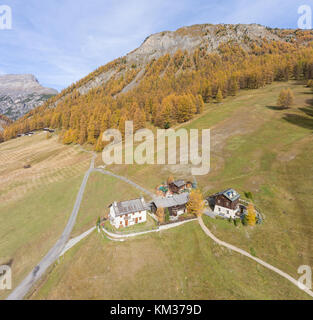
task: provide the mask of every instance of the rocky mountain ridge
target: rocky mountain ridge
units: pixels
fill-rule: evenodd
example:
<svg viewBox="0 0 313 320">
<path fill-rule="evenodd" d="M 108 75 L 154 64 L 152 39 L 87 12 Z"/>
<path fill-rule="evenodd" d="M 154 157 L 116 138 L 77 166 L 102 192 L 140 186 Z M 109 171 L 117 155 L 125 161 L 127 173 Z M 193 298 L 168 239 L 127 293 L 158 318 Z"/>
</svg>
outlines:
<svg viewBox="0 0 313 320">
<path fill-rule="evenodd" d="M 41 86 L 35 76 L 30 74 L 7 74 L 5 75 L 0 75 L 0 114 L 2 114 L 13 120 L 17 119 L 32 109 L 38 106 L 52 96 L 56 95 L 58 93 L 57 90 Z"/>
<path fill-rule="evenodd" d="M 264 41 L 293 42 L 297 41 L 299 32 L 304 30 L 292 30 L 274 29 L 256 24 L 220 24 L 216 25 L 210 24 L 200 24 L 180 28 L 175 31 L 165 31 L 153 34 L 147 37 L 143 42 L 141 46 L 127 54 L 127 55 L 116 60 L 116 64 L 109 68 L 105 66 L 99 68 L 94 72 L 79 81 L 75 84 L 75 88 L 81 94 L 86 94 L 89 90 L 101 86 L 105 86 L 110 79 L 123 75 L 126 69 L 135 68 L 141 68 L 141 73 L 136 78 L 136 82 L 140 81 L 140 76 L 143 72 L 145 66 L 155 59 L 157 59 L 166 54 L 172 55 L 178 50 L 186 51 L 190 53 L 198 49 L 204 50 L 208 53 L 212 53 L 217 52 L 220 45 L 224 43 L 235 43 L 241 46 L 245 50 L 249 51 L 252 43 L 260 44 Z M 119 70 L 121 65 L 127 65 L 122 71 Z M 133 87 L 134 83 L 130 85 Z"/>
</svg>

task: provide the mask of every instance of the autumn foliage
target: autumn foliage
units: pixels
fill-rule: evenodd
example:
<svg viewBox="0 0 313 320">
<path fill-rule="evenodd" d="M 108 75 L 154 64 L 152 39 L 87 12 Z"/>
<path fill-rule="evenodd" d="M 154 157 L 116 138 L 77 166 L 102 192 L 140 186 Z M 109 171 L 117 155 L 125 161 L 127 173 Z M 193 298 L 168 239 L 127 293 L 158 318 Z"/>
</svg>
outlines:
<svg viewBox="0 0 313 320">
<path fill-rule="evenodd" d="M 290 88 L 286 89 L 283 89 L 280 93 L 279 97 L 278 98 L 277 105 L 279 106 L 288 108 L 289 107 L 294 103 L 294 96 Z"/>
<path fill-rule="evenodd" d="M 63 91 L 6 128 L 3 134 L 3 139 L 7 140 L 14 137 L 19 133 L 50 127 L 59 130 L 63 144 L 76 143 L 82 144 L 87 143 L 94 145 L 97 150 L 101 150 L 102 146 L 101 135 L 107 128 L 118 128 L 123 134 L 125 120 L 133 120 L 135 130 L 145 127 L 149 123 L 161 128 L 168 128 L 176 124 L 186 122 L 203 111 L 205 102 L 220 102 L 229 95 L 234 95 L 241 89 L 254 89 L 262 87 L 275 81 L 287 81 L 291 79 L 313 79 L 313 45 L 303 45 L 299 42 L 281 42 L 275 41 L 269 42 L 264 40 L 262 44 L 248 43 L 249 51 L 234 43 L 221 43 L 216 53 L 209 53 L 201 47 L 192 52 L 178 50 L 172 55 L 166 54 L 157 59 L 153 59 L 145 66 L 141 65 L 127 64 L 126 58 L 120 58 L 98 69 L 86 77 Z M 106 84 L 93 88 L 86 93 L 80 91 L 81 86 L 88 84 L 96 76 L 112 70 L 112 76 Z M 125 90 L 124 89 L 136 79 L 136 84 Z M 307 34 L 299 32 L 299 37 L 305 38 Z M 138 73 L 143 70 L 143 74 Z"/>
<path fill-rule="evenodd" d="M 188 213 L 193 214 L 196 216 L 201 216 L 203 212 L 204 206 L 204 202 L 203 197 L 201 191 L 197 189 L 193 189 L 190 193 L 189 196 L 189 200 L 187 204 L 187 209 Z"/>
<path fill-rule="evenodd" d="M 161 224 L 164 223 L 165 219 L 165 215 L 164 208 L 161 208 L 161 207 L 157 209 L 156 214 L 156 215 L 158 219 Z"/>
<path fill-rule="evenodd" d="M 256 224 L 256 214 L 254 206 L 252 203 L 249 203 L 248 207 L 247 208 L 247 213 L 246 217 L 248 225 L 253 226 Z"/>
</svg>

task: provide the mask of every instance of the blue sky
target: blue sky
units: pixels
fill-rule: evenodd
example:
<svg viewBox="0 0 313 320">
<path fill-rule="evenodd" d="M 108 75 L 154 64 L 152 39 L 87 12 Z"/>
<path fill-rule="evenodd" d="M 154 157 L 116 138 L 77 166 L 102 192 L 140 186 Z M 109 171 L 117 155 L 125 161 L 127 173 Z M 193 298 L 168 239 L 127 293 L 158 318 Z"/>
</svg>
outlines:
<svg viewBox="0 0 313 320">
<path fill-rule="evenodd" d="M 148 35 L 165 30 L 175 30 L 182 26 L 200 23 L 259 23 L 267 26 L 276 27 L 297 28 L 298 12 L 298 7 L 303 4 L 313 5 L 313 0 L 254 0 L 189 0 L 83 0 L 2 0 L 0 4 L 9 5 L 12 9 L 12 30 L 0 30 L 0 73 L 32 73 L 37 77 L 41 84 L 61 90 L 89 73 L 99 66 L 127 53 L 139 46 Z"/>
</svg>

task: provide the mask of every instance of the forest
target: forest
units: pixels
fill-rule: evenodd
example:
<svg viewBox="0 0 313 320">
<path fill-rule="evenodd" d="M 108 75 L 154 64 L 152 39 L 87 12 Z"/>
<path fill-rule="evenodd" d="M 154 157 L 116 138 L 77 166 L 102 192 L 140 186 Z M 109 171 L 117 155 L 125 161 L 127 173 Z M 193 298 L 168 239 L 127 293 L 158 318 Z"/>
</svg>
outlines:
<svg viewBox="0 0 313 320">
<path fill-rule="evenodd" d="M 153 59 L 146 66 L 128 65 L 125 58 L 120 58 L 98 69 L 77 83 L 66 89 L 58 95 L 48 100 L 41 106 L 36 108 L 6 128 L 0 140 L 6 140 L 16 137 L 18 133 L 50 127 L 59 130 L 61 139 L 64 144 L 76 143 L 81 144 L 87 143 L 93 145 L 98 152 L 103 149 L 102 134 L 108 128 L 118 128 L 123 134 L 125 120 L 134 120 L 134 130 L 145 127 L 148 123 L 161 128 L 170 128 L 176 124 L 185 122 L 202 113 L 205 103 L 213 102 L 220 103 L 228 96 L 235 96 L 240 89 L 254 89 L 262 87 L 275 81 L 287 81 L 291 79 L 302 80 L 313 79 L 313 45 L 296 42 L 271 41 L 263 40 L 261 44 L 254 42 L 249 42 L 249 50 L 244 49 L 238 43 L 232 42 L 220 44 L 217 51 L 209 54 L 204 47 L 200 47 L 192 52 L 177 50 L 174 55 L 166 54 L 157 59 Z M 85 94 L 80 94 L 78 88 L 89 81 L 97 75 L 112 69 L 117 71 L 105 85 L 92 89 Z M 125 87 L 136 80 L 135 85 L 128 91 L 122 91 Z M 144 68 L 143 74 L 137 79 L 138 73 Z"/>
</svg>

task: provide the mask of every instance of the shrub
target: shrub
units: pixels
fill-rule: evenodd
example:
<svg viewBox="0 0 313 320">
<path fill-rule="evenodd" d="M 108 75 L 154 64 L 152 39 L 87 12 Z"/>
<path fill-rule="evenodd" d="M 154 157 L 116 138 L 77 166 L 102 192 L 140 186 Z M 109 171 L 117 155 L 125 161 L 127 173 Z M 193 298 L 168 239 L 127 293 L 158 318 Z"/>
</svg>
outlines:
<svg viewBox="0 0 313 320">
<path fill-rule="evenodd" d="M 165 222 L 168 222 L 170 217 L 169 211 L 167 207 L 165 210 Z"/>
<path fill-rule="evenodd" d="M 249 191 L 245 192 L 244 193 L 244 194 L 247 199 L 251 199 L 252 201 L 253 197 L 253 196 L 251 192 Z"/>
</svg>

